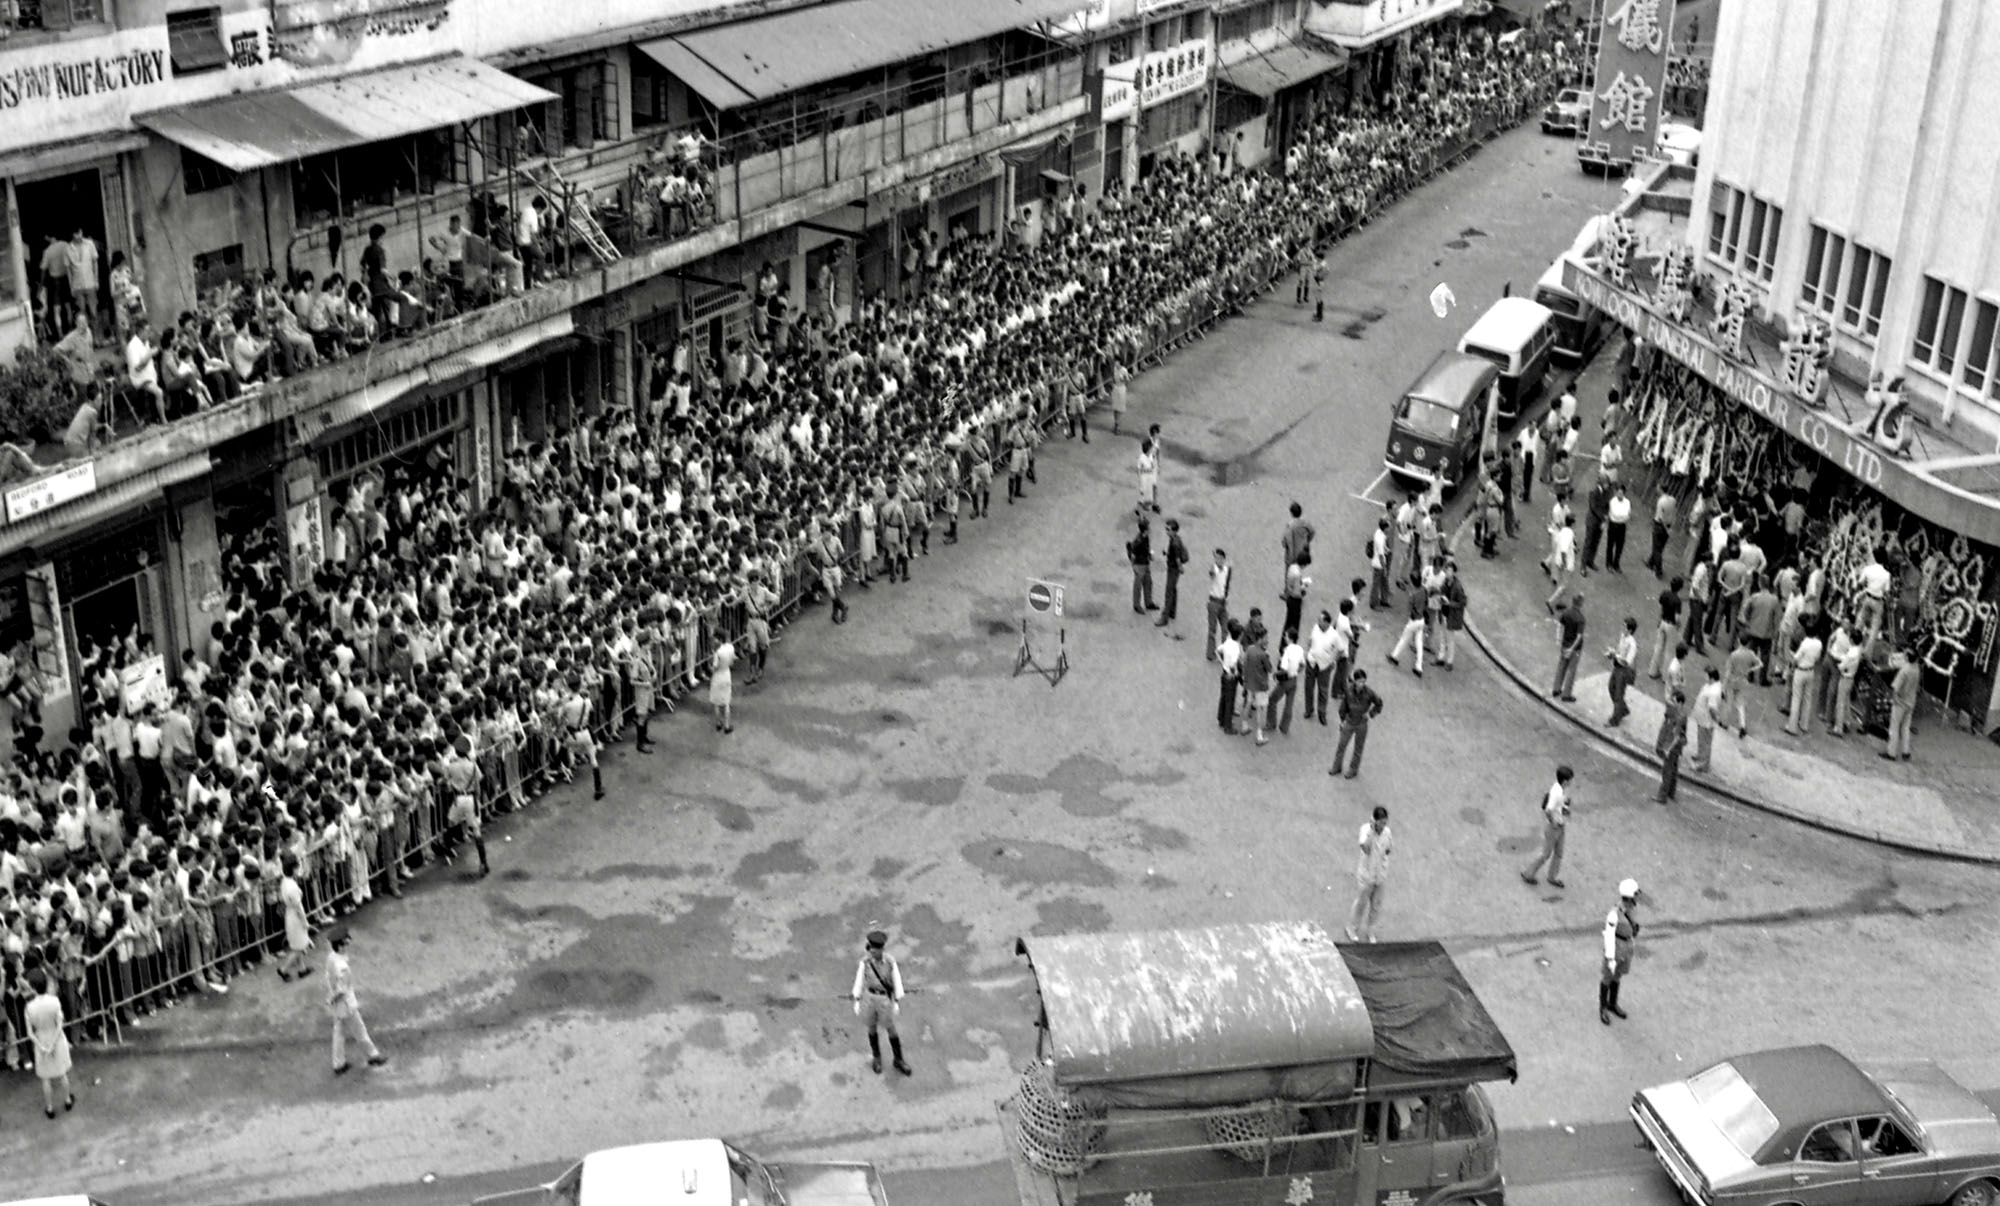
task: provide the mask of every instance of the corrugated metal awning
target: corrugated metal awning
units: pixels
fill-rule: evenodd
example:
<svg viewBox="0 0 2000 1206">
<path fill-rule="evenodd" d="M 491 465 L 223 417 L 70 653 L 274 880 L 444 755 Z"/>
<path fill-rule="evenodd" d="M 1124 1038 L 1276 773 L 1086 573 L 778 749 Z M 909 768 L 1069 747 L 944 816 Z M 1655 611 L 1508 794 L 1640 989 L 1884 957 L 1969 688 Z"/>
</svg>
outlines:
<svg viewBox="0 0 2000 1206">
<path fill-rule="evenodd" d="M 1233 63 L 1224 62 L 1217 72 L 1224 83 L 1245 92 L 1267 98 L 1284 89 L 1340 67 L 1347 61 L 1347 56 L 1297 44 L 1285 44 L 1260 53 L 1253 53 Z"/>
<path fill-rule="evenodd" d="M 95 524 L 153 500 L 167 488 L 206 474 L 212 469 L 209 453 L 201 452 L 134 475 L 0 529 L 0 556 L 9 555 L 23 548 L 47 542 L 50 538 Z"/>
<path fill-rule="evenodd" d="M 1066 17 L 1088 6 L 1088 0 L 859 0 L 838 0 L 797 10 L 676 35 L 640 45 L 641 51 L 721 110 L 740 107 L 854 73 L 905 61 L 1004 32 Z"/>
<path fill-rule="evenodd" d="M 1336 945 L 1318 924 L 1264 923 L 1139 933 L 1024 938 L 1020 943 L 1033 966 L 1041 996 L 1056 1080 L 1064 1086 L 1300 1066 L 1368 1057 L 1374 1050 L 1374 1036 L 1366 1004 Z"/>
<path fill-rule="evenodd" d="M 22 177 L 43 171 L 69 167 L 143 148 L 147 141 L 146 134 L 134 131 L 116 131 L 36 145 L 0 153 L 0 176 Z"/>
<path fill-rule="evenodd" d="M 555 99 L 554 94 L 473 59 L 454 56 L 360 74 L 282 91 L 243 94 L 204 104 L 137 115 L 133 121 L 188 149 L 236 171 L 248 171 L 308 156 L 439 128 Z"/>
</svg>

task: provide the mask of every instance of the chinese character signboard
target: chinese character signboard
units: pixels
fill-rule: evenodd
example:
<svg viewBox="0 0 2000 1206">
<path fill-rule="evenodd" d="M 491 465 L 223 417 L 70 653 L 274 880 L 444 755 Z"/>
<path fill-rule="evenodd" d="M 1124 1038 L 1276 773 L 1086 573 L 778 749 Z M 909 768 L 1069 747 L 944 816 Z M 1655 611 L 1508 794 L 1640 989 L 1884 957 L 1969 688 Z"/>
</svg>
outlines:
<svg viewBox="0 0 2000 1206">
<path fill-rule="evenodd" d="M 1675 0 L 1601 0 L 1603 16 L 1599 34 L 1590 119 L 1579 155 L 1617 167 L 1626 167 L 1653 154 L 1659 131 Z"/>
<path fill-rule="evenodd" d="M 1141 61 L 1139 77 L 1140 103 L 1146 109 L 1174 97 L 1200 88 L 1208 82 L 1212 53 L 1211 43 L 1204 38 L 1182 42 L 1165 50 L 1147 54 Z"/>
</svg>

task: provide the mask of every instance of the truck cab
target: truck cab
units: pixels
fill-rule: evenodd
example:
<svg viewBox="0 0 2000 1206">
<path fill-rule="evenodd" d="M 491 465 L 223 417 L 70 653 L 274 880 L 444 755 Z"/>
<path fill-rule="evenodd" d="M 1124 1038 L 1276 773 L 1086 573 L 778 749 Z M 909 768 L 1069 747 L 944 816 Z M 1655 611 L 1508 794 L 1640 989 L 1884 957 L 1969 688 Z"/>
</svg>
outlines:
<svg viewBox="0 0 2000 1206">
<path fill-rule="evenodd" d="M 1223 1203 L 1270 1206 L 1296 1202 L 1504 1205 L 1499 1132 L 1481 1083 L 1515 1077 L 1513 1050 L 1441 946 L 1435 943 L 1336 944 L 1317 922 L 1278 922 L 1143 933 L 1029 937 L 1017 945 L 1032 966 L 1040 996 L 1036 1055 L 999 1113 L 1023 1206 L 1125 1206 L 1135 1199 L 1159 1205 Z"/>
</svg>

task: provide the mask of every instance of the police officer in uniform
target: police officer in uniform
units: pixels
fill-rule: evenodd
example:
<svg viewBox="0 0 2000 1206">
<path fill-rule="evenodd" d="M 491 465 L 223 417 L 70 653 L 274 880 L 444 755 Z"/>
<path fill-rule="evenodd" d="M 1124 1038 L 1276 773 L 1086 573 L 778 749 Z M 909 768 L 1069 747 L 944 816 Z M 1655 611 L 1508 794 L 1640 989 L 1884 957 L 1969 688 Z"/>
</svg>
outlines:
<svg viewBox="0 0 2000 1206">
<path fill-rule="evenodd" d="M 1604 959 L 1599 992 L 1599 1014 L 1601 1023 L 1609 1026 L 1613 1014 L 1622 1020 L 1628 1016 L 1619 1004 L 1620 983 L 1630 969 L 1637 936 L 1641 927 L 1634 914 L 1640 889 L 1636 880 L 1627 878 L 1618 885 L 1619 904 L 1607 914 L 1603 934 Z"/>
<path fill-rule="evenodd" d="M 872 929 L 866 936 L 867 949 L 864 958 L 859 962 L 851 994 L 856 1015 L 864 1019 L 867 1024 L 873 1071 L 880 1074 L 882 1065 L 878 1026 L 888 1030 L 894 1068 L 905 1076 L 913 1071 L 905 1060 L 896 1021 L 900 1001 L 905 994 L 897 962 L 885 953 L 888 934 L 880 929 Z"/>
</svg>

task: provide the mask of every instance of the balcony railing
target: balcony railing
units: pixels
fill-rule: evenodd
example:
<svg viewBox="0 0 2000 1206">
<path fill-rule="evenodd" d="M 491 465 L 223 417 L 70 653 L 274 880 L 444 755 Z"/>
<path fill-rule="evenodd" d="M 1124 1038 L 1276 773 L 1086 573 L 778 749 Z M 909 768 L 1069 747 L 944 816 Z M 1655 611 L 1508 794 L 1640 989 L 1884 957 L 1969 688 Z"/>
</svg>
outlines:
<svg viewBox="0 0 2000 1206">
<path fill-rule="evenodd" d="M 1030 119 L 1082 100 L 1084 84 L 1081 56 L 1062 48 L 984 71 L 958 70 L 899 80 L 843 101 L 838 111 L 802 109 L 716 140 L 702 138 L 695 168 L 707 195 L 678 219 L 656 201 L 662 175 L 682 162 L 682 129 L 654 128 L 622 140 L 516 165 L 490 179 L 343 216 L 341 267 L 356 267 L 370 225 L 384 225 L 390 277 L 440 256 L 428 240 L 445 232 L 451 214 L 466 216 L 468 228 L 492 230 L 495 240 L 471 239 L 473 247 L 486 246 L 502 276 L 516 263 L 503 220 L 469 221 L 475 205 L 528 204 L 538 178 L 581 200 L 623 260 L 676 247 L 689 262 L 727 246 L 744 233 L 742 223 L 834 186 L 901 183 L 901 173 L 882 180 L 883 168 L 926 173 L 970 152 L 961 145 L 985 135 L 997 144 L 1037 128 Z M 608 273 L 586 246 L 581 225 L 555 204 L 549 278 L 511 283 L 444 320 L 379 339 L 362 354 L 334 360 L 170 423 L 139 427 L 128 418 L 146 408 L 115 404 L 107 413 L 129 420 L 112 431 L 109 443 L 94 450 L 102 485 L 143 470 L 157 460 L 249 431 L 454 353 L 672 266 L 673 259 Z M 289 264 L 328 271 L 329 227 L 322 225 L 295 235 L 285 249 Z M 922 157 L 954 146 L 962 149 L 930 165 Z"/>
</svg>

